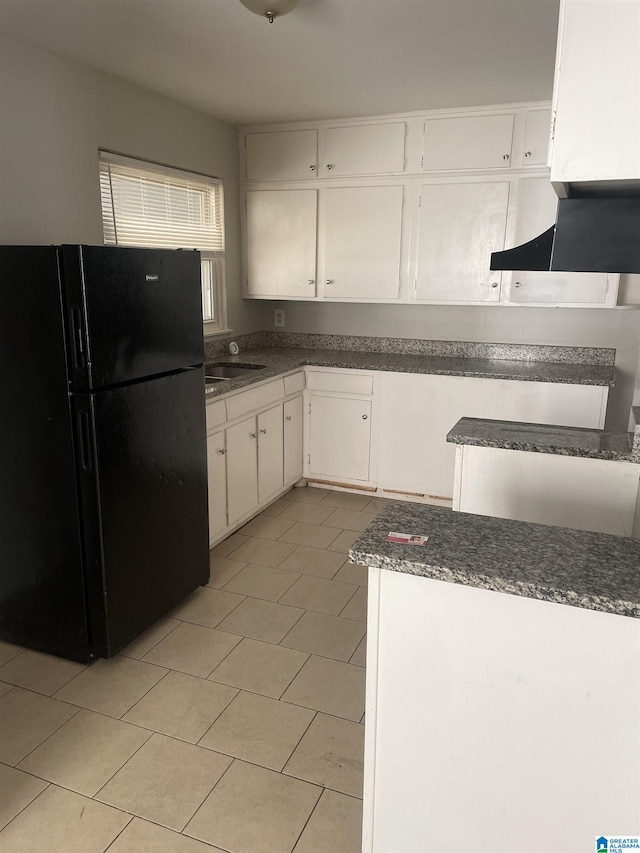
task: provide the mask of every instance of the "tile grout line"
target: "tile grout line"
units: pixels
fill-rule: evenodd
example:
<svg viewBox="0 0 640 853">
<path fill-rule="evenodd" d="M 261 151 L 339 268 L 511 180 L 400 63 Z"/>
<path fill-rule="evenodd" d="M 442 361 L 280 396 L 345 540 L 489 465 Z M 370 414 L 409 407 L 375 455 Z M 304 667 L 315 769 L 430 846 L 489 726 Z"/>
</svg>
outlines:
<svg viewBox="0 0 640 853">
<path fill-rule="evenodd" d="M 40 798 L 48 789 L 52 785 L 47 780 L 43 780 L 47 782 L 45 786 L 42 791 L 41 791 L 15 815 L 14 815 L 0 831 L 0 840 L 2 835 L 17 818 Z M 38 779 L 41 777 L 33 777 Z"/>
</svg>

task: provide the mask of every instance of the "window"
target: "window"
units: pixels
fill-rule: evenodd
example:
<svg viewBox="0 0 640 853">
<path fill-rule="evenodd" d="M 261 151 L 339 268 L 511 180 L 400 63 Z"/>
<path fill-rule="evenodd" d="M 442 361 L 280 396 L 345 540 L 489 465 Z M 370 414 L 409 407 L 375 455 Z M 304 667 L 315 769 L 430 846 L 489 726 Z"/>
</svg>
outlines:
<svg viewBox="0 0 640 853">
<path fill-rule="evenodd" d="M 99 166 L 104 240 L 106 245 L 198 249 L 201 253 L 202 297 L 205 333 L 226 329 L 223 189 L 221 180 L 99 151 Z"/>
</svg>

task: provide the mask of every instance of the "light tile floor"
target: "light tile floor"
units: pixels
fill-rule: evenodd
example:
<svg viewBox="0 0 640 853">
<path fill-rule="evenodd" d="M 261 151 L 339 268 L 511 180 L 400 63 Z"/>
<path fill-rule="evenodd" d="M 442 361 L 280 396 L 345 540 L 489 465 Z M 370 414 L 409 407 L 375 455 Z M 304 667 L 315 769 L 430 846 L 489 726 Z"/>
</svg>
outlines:
<svg viewBox="0 0 640 853">
<path fill-rule="evenodd" d="M 204 853 L 359 853 L 361 845 L 365 638 L 367 569 L 348 563 L 347 549 L 385 503 L 382 499 L 320 489 L 293 489 L 211 552 L 211 583 L 196 592 L 110 661 L 102 660 L 89 667 L 0 643 L 0 849 L 5 853 Z"/>
</svg>

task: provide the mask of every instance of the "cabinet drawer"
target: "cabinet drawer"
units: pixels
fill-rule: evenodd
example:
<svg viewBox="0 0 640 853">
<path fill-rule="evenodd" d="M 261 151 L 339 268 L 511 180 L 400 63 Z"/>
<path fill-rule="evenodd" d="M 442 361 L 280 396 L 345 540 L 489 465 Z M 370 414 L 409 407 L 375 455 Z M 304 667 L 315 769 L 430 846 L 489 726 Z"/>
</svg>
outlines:
<svg viewBox="0 0 640 853">
<path fill-rule="evenodd" d="M 299 373 L 284 377 L 284 389 L 285 397 L 295 393 L 303 391 L 305 386 L 304 374 L 301 370 Z"/>
<path fill-rule="evenodd" d="M 282 378 L 248 390 L 228 398 L 226 401 L 228 419 L 233 420 L 281 399 L 284 395 L 284 384 Z"/>
<path fill-rule="evenodd" d="M 307 388 L 314 390 L 366 395 L 371 395 L 373 392 L 373 376 L 369 374 L 354 373 L 344 374 L 340 373 L 320 372 L 313 371 L 308 374 L 307 381 Z"/>
<path fill-rule="evenodd" d="M 227 418 L 226 406 L 224 400 L 208 402 L 206 406 L 206 424 L 207 432 L 216 427 L 226 422 Z"/>
</svg>

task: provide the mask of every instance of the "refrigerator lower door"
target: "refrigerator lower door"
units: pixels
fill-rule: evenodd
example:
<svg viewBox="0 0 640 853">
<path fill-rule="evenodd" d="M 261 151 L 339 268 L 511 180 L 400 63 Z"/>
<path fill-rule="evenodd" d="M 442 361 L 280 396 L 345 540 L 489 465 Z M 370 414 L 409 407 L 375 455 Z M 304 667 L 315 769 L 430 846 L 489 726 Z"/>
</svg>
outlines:
<svg viewBox="0 0 640 853">
<path fill-rule="evenodd" d="M 203 369 L 200 368 L 75 398 L 78 463 L 86 560 L 91 636 L 95 656 L 111 657 L 158 619 L 209 578 L 206 446 Z"/>
</svg>

